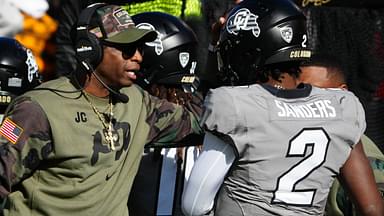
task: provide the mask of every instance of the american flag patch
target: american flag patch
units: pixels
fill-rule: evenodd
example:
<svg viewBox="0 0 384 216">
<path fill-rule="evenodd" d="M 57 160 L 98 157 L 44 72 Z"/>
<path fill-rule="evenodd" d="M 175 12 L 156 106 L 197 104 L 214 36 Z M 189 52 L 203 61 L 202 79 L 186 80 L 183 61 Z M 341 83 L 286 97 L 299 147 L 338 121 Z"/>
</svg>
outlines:
<svg viewBox="0 0 384 216">
<path fill-rule="evenodd" d="M 0 128 L 0 134 L 2 135 L 8 140 L 12 143 L 15 144 L 19 138 L 23 131 L 24 130 L 20 127 L 18 125 L 8 118 L 6 118 L 3 122 Z"/>
</svg>

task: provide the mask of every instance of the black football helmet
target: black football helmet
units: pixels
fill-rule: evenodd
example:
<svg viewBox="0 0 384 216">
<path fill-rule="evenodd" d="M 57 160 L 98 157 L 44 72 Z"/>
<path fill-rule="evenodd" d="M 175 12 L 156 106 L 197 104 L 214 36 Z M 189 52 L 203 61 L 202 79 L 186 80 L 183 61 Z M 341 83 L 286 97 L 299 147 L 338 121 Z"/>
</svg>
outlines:
<svg viewBox="0 0 384 216">
<path fill-rule="evenodd" d="M 197 38 L 193 30 L 183 21 L 175 16 L 160 12 L 145 12 L 131 16 L 137 28 L 150 29 L 156 31 L 158 35 L 156 41 L 145 43 L 143 50 L 144 57 L 141 66 L 141 71 L 139 72 L 137 81 L 139 85 L 146 89 L 151 83 L 179 86 L 183 87 L 186 92 L 193 92 L 197 88 L 199 81 L 195 74 L 197 70 L 197 49 L 198 43 Z"/>
<path fill-rule="evenodd" d="M 38 70 L 38 66 L 33 55 L 31 50 L 27 49 L 16 40 L 12 38 L 0 37 L 0 96 L 0 106 L 3 112 L 3 107 L 7 105 L 11 102 L 13 98 L 40 84 L 41 80 L 40 74 Z"/>
<path fill-rule="evenodd" d="M 218 52 L 219 82 L 223 85 L 242 85 L 254 83 L 261 80 L 257 76 L 257 71 L 262 70 L 271 65 L 299 62 L 310 57 L 311 53 L 307 46 L 306 18 L 299 8 L 291 0 L 244 0 L 231 10 L 227 16 L 227 20 L 221 32 L 218 47 Z"/>
</svg>

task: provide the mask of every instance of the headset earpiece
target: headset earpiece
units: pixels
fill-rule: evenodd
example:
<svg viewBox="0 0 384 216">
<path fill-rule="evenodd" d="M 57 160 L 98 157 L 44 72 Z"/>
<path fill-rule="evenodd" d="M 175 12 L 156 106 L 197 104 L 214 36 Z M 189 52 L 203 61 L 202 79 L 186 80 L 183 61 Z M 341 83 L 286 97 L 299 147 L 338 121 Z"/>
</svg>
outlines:
<svg viewBox="0 0 384 216">
<path fill-rule="evenodd" d="M 100 63 L 103 57 L 103 49 L 98 38 L 93 34 L 89 32 L 89 27 L 91 19 L 96 10 L 106 5 L 107 4 L 101 3 L 93 4 L 82 11 L 79 17 L 76 28 L 76 36 L 75 47 L 76 57 L 82 66 L 88 73 L 92 72 L 95 67 Z"/>
</svg>

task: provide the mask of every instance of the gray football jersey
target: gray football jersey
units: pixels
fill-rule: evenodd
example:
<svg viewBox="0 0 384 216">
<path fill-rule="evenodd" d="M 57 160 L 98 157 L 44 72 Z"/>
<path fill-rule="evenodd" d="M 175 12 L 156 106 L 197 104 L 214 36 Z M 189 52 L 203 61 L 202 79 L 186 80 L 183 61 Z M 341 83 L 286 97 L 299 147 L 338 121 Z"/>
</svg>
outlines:
<svg viewBox="0 0 384 216">
<path fill-rule="evenodd" d="M 302 88 L 293 90 L 279 90 L 263 85 L 253 85 L 236 87 L 223 87 L 211 90 L 205 101 L 206 109 L 203 118 L 203 123 L 207 130 L 229 136 L 232 140 L 238 157 L 231 168 L 219 193 L 215 215 L 317 215 L 322 215 L 329 190 L 334 179 L 349 156 L 351 150 L 359 140 L 366 127 L 364 111 L 360 102 L 351 92 L 333 89 L 321 89 L 307 85 Z"/>
</svg>

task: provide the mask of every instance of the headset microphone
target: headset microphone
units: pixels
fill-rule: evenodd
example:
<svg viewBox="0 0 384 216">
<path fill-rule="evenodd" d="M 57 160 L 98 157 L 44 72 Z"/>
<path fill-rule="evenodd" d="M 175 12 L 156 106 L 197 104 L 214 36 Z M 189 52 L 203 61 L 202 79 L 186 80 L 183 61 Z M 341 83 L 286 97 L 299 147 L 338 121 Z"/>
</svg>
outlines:
<svg viewBox="0 0 384 216">
<path fill-rule="evenodd" d="M 129 97 L 128 96 L 124 94 L 119 92 L 118 90 L 114 90 L 114 89 L 110 87 L 102 81 L 102 79 L 98 76 L 96 72 L 92 71 L 92 73 L 96 78 L 103 86 L 109 90 L 109 92 L 113 94 L 113 97 L 114 95 L 116 99 L 123 103 L 127 103 L 129 101 Z"/>
<path fill-rule="evenodd" d="M 121 93 L 117 91 L 112 90 L 108 90 L 116 97 L 116 99 L 123 103 L 127 103 L 129 101 L 129 97 L 125 94 Z"/>
<path fill-rule="evenodd" d="M 89 73 L 93 73 L 96 78 L 104 87 L 108 89 L 110 93 L 115 96 L 116 99 L 123 103 L 127 103 L 129 101 L 129 97 L 126 95 L 122 93 L 121 93 L 117 90 L 115 90 L 110 87 L 104 82 L 102 80 L 96 73 L 91 65 L 88 60 L 82 60 L 77 57 L 79 56 L 75 56 L 76 60 L 83 66 L 82 68 L 86 70 Z"/>
</svg>

